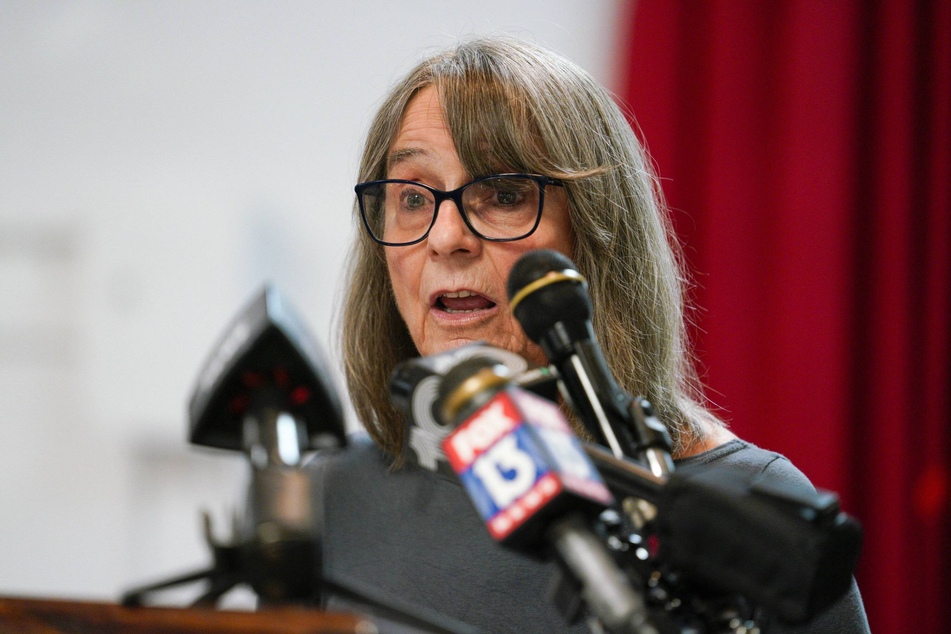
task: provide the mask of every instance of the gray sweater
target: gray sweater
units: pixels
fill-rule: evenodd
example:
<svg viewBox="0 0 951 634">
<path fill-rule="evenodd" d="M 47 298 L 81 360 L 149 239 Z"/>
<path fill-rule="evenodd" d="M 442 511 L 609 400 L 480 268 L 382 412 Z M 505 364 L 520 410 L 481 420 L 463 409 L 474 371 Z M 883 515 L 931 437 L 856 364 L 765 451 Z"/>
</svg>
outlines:
<svg viewBox="0 0 951 634">
<path fill-rule="evenodd" d="M 384 454 L 366 439 L 360 439 L 341 452 L 320 455 L 309 464 L 316 498 L 315 510 L 321 538 L 322 574 L 413 612 L 443 615 L 483 632 L 588 632 L 584 623 L 569 627 L 547 597 L 557 565 L 505 549 L 492 540 L 458 480 L 412 465 L 392 471 Z M 772 478 L 812 489 L 808 479 L 784 457 L 737 440 L 681 462 L 723 465 L 754 477 Z M 853 584 L 852 590 L 810 625 L 798 629 L 763 623 L 766 632 L 823 632 L 847 634 L 869 632 L 858 588 Z M 325 608 L 346 611 L 366 611 L 358 601 L 327 591 L 322 598 Z M 417 631 L 384 621 L 384 631 Z"/>
</svg>

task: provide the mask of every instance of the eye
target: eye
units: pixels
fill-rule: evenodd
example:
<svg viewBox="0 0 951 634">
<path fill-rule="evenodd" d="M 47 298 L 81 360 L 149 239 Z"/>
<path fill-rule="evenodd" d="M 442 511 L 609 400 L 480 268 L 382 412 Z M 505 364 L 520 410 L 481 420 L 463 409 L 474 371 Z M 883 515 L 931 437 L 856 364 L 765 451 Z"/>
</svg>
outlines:
<svg viewBox="0 0 951 634">
<path fill-rule="evenodd" d="M 404 206 L 411 208 L 418 208 L 424 206 L 426 201 L 424 197 L 418 192 L 408 192 L 404 197 Z"/>
<path fill-rule="evenodd" d="M 399 194 L 400 208 L 406 210 L 414 211 L 428 208 L 432 206 L 432 199 L 428 192 L 411 186 L 407 186 L 402 189 Z"/>
<path fill-rule="evenodd" d="M 487 203 L 500 208 L 507 208 L 518 207 L 526 203 L 530 190 L 531 182 L 524 182 L 520 180 L 511 178 L 489 180 L 485 184 L 485 194 Z"/>
<path fill-rule="evenodd" d="M 496 189 L 495 200 L 498 204 L 508 206 L 518 204 L 520 200 L 520 197 L 516 191 L 502 189 Z"/>
<path fill-rule="evenodd" d="M 510 178 L 495 178 L 475 183 L 473 187 L 467 191 L 467 202 L 473 205 L 490 207 L 498 209 L 521 206 L 526 200 L 526 184 Z"/>
</svg>

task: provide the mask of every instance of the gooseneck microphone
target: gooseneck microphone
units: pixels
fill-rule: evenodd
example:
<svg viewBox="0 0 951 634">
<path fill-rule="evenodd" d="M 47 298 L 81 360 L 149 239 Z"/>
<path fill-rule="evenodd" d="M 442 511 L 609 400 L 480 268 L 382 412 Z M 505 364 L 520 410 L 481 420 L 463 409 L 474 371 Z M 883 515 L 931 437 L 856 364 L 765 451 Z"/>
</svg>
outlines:
<svg viewBox="0 0 951 634">
<path fill-rule="evenodd" d="M 494 358 L 473 357 L 456 364 L 441 380 L 435 409 L 450 431 L 441 443 L 445 453 L 493 538 L 505 546 L 538 555 L 550 547 L 575 584 L 588 612 L 612 633 L 657 634 L 643 599 L 590 526 L 594 517 L 613 502 L 613 498 L 556 404 L 514 385 L 512 373 Z"/>
<path fill-rule="evenodd" d="M 656 476 L 668 475 L 673 467 L 670 455 L 671 440 L 666 428 L 654 417 L 649 403 L 643 399 L 635 399 L 619 387 L 608 367 L 594 333 L 591 321 L 592 307 L 585 280 L 570 259 L 557 252 L 549 250 L 535 250 L 522 255 L 512 269 L 506 285 L 512 312 L 529 338 L 540 346 L 558 371 L 563 393 L 589 432 L 602 444 L 608 446 L 616 457 L 643 458 Z"/>
<path fill-rule="evenodd" d="M 211 568 L 140 588 L 124 595 L 124 604 L 138 604 L 155 591 L 204 579 L 209 587 L 194 605 L 213 606 L 232 586 L 247 582 L 254 590 L 263 605 L 309 601 L 317 593 L 318 539 L 313 521 L 310 476 L 300 467 L 307 451 L 345 444 L 345 426 L 340 404 L 320 350 L 293 309 L 276 289 L 266 286 L 233 320 L 202 367 L 189 404 L 189 440 L 193 444 L 245 453 L 250 462 L 251 474 L 244 516 L 237 519 L 234 533 L 228 542 L 218 543 L 211 538 L 210 520 L 205 516 L 205 537 L 216 559 Z"/>
<path fill-rule="evenodd" d="M 307 451 L 346 444 L 342 409 L 320 350 L 289 303 L 275 288 L 265 287 L 231 323 L 201 370 L 189 406 L 191 443 L 244 452 L 249 459 L 251 472 L 247 503 L 237 537 L 242 546 L 242 561 L 251 585 L 264 603 L 306 599 L 313 594 L 315 542 L 309 474 L 300 468 Z"/>
</svg>

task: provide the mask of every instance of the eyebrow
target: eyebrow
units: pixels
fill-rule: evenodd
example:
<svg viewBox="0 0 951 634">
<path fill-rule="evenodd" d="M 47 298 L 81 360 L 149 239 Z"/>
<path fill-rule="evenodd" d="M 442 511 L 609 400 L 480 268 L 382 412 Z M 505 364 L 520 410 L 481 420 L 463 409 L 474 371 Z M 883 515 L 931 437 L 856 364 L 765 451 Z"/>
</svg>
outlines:
<svg viewBox="0 0 951 634">
<path fill-rule="evenodd" d="M 427 152 L 419 148 L 403 148 L 390 153 L 387 158 L 387 171 L 391 170 L 396 165 L 417 156 L 422 156 L 427 154 Z"/>
</svg>

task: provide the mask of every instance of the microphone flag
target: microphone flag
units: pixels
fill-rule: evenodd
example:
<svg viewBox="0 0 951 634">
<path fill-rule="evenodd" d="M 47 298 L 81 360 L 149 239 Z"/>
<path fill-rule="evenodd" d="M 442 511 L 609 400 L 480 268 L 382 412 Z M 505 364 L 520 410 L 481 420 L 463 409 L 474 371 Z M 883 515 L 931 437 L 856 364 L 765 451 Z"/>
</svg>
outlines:
<svg viewBox="0 0 951 634">
<path fill-rule="evenodd" d="M 447 436 L 442 443 L 444 453 L 463 484 L 493 538 L 509 546 L 539 542 L 552 519 L 566 512 L 580 510 L 595 513 L 612 503 L 613 497 L 588 457 L 559 409 L 554 403 L 522 389 L 510 386 L 498 392 Z"/>
</svg>

